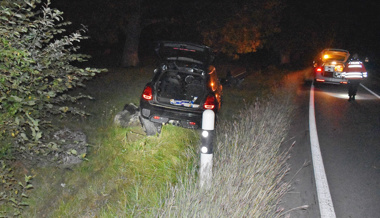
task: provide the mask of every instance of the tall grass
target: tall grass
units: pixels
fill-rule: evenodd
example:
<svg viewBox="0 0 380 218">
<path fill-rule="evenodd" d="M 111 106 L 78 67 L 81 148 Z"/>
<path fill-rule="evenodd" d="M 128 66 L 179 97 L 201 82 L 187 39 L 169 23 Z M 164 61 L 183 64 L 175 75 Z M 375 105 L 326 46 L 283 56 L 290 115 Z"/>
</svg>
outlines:
<svg viewBox="0 0 380 218">
<path fill-rule="evenodd" d="M 264 102 L 258 102 L 248 105 L 235 116 L 233 121 L 222 121 L 217 128 L 217 145 L 214 155 L 212 183 L 210 187 L 201 189 L 197 177 L 196 171 L 189 172 L 187 177 L 182 177 L 177 185 L 172 187 L 162 207 L 156 210 L 157 217 L 278 217 L 283 215 L 281 209 L 277 208 L 282 196 L 289 190 L 289 184 L 281 182 L 288 170 L 286 165 L 287 153 L 281 153 L 279 148 L 287 132 L 292 108 L 292 91 L 290 87 L 284 87 Z"/>
</svg>

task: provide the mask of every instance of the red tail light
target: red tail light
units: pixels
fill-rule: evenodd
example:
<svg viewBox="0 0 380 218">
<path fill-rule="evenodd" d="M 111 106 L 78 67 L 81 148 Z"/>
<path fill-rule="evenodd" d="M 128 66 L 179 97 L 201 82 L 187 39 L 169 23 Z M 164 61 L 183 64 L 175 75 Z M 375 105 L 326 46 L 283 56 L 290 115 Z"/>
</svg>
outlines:
<svg viewBox="0 0 380 218">
<path fill-rule="evenodd" d="M 211 95 L 210 95 L 208 96 L 207 96 L 206 100 L 203 106 L 204 109 L 214 109 L 215 107 L 215 97 Z"/>
<path fill-rule="evenodd" d="M 148 100 L 152 100 L 153 96 L 152 92 L 152 88 L 150 86 L 146 86 L 142 94 L 142 96 L 144 99 L 150 101 Z"/>
<path fill-rule="evenodd" d="M 323 68 L 322 67 L 318 67 L 317 69 L 316 67 L 316 72 L 322 72 Z"/>
</svg>

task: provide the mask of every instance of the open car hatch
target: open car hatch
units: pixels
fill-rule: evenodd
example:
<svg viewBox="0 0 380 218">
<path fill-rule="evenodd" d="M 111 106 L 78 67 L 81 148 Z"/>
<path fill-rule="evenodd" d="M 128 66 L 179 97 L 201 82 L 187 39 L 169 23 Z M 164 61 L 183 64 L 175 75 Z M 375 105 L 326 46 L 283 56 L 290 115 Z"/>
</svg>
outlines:
<svg viewBox="0 0 380 218">
<path fill-rule="evenodd" d="M 186 43 L 166 41 L 163 41 L 158 43 L 155 50 L 159 58 L 170 61 L 171 60 L 187 60 L 185 61 L 201 64 L 208 64 L 212 62 L 214 57 L 210 48 L 206 46 L 199 45 L 190 43 Z"/>
</svg>

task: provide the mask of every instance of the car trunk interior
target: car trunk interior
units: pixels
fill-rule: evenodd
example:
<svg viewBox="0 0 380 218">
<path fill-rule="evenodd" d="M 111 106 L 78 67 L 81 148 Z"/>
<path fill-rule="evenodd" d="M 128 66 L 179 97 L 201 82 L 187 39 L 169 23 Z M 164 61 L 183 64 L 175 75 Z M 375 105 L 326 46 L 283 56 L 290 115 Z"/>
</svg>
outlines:
<svg viewBox="0 0 380 218">
<path fill-rule="evenodd" d="M 206 92 L 204 82 L 205 84 L 205 77 L 198 73 L 181 72 L 177 70 L 170 70 L 163 72 L 156 85 L 157 95 L 157 99 L 160 103 L 164 103 L 168 104 L 188 107 L 192 107 L 191 104 L 200 105 L 201 100 L 205 98 L 205 94 Z"/>
</svg>

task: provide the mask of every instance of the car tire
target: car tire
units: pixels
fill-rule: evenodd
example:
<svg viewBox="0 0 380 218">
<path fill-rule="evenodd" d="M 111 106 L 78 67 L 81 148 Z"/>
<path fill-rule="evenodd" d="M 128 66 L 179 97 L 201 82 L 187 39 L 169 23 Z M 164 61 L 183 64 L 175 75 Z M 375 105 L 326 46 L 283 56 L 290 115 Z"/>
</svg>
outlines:
<svg viewBox="0 0 380 218">
<path fill-rule="evenodd" d="M 158 123 L 156 123 L 152 122 L 145 118 L 141 116 L 140 117 L 140 121 L 144 131 L 148 136 L 159 134 L 161 131 L 162 124 Z"/>
</svg>

